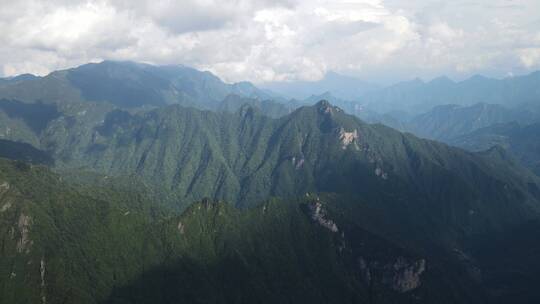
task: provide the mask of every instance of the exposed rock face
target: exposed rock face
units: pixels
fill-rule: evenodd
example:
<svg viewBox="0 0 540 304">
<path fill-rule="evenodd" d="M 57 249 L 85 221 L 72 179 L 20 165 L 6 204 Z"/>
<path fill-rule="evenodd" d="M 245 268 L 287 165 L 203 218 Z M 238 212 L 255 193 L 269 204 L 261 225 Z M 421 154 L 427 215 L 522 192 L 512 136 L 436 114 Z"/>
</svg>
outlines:
<svg viewBox="0 0 540 304">
<path fill-rule="evenodd" d="M 326 218 L 326 211 L 324 210 L 320 201 L 316 201 L 309 204 L 308 206 L 312 220 L 322 226 L 328 229 L 333 232 L 338 232 L 338 228 L 336 224 L 331 220 Z"/>
<path fill-rule="evenodd" d="M 410 263 L 404 258 L 400 257 L 392 266 L 391 273 L 391 287 L 396 291 L 401 292 L 405 292 L 416 289 L 421 285 L 420 276 L 425 270 L 425 260 L 423 259 Z"/>
<path fill-rule="evenodd" d="M 10 201 L 6 202 L 0 209 L 0 212 L 4 212 L 8 210 L 10 208 L 11 208 L 12 205 Z"/>
<path fill-rule="evenodd" d="M 0 195 L 2 195 L 7 192 L 10 188 L 10 187 L 9 183 L 5 182 L 1 183 L 0 184 Z"/>
<path fill-rule="evenodd" d="M 42 258 L 40 262 L 40 268 L 41 286 L 41 302 L 42 304 L 46 304 L 46 297 L 45 290 L 46 292 L 45 285 L 46 287 L 45 278 L 45 271 L 46 273 L 45 262 L 43 258 Z"/>
<path fill-rule="evenodd" d="M 31 217 L 21 213 L 18 220 L 17 226 L 20 234 L 20 238 L 17 243 L 16 247 L 18 253 L 22 253 L 24 252 L 29 253 L 31 247 L 33 242 L 29 239 L 29 231 L 31 224 L 32 220 Z"/>
<path fill-rule="evenodd" d="M 357 129 L 351 132 L 346 132 L 342 127 L 339 132 L 339 138 L 342 144 L 342 149 L 346 150 L 349 145 L 354 143 L 355 148 L 359 150 L 359 148 L 356 142 L 359 138 Z"/>
<path fill-rule="evenodd" d="M 388 179 L 388 174 L 385 172 L 380 168 L 376 168 L 375 171 L 375 175 L 385 180 Z"/>
<path fill-rule="evenodd" d="M 295 167 L 297 170 L 301 168 L 304 163 L 305 160 L 303 158 L 299 160 Z"/>
<path fill-rule="evenodd" d="M 292 157 L 292 165 L 296 168 L 294 169 L 299 170 L 303 165 L 305 161 L 306 160 L 302 157 L 299 159 L 295 158 L 297 157 Z"/>
<path fill-rule="evenodd" d="M 344 111 L 343 110 L 336 106 L 332 106 L 327 100 L 320 100 L 317 105 L 318 107 L 319 113 L 326 115 L 332 115 L 335 113 L 341 113 Z"/>
<path fill-rule="evenodd" d="M 361 276 L 362 274 L 362 279 L 369 285 L 371 284 L 372 278 L 371 268 L 377 265 L 370 265 L 363 257 L 359 257 L 358 262 L 360 270 Z"/>
<path fill-rule="evenodd" d="M 321 100 L 319 103 L 319 112 L 323 114 L 333 114 L 333 108 L 328 101 L 324 100 Z"/>
<path fill-rule="evenodd" d="M 482 272 L 480 268 L 479 268 L 475 265 L 476 263 L 473 258 L 471 258 L 468 254 L 457 248 L 453 248 L 453 252 L 458 259 L 465 265 L 468 273 L 469 273 L 470 277 L 474 279 L 475 281 L 480 282 L 482 281 Z M 471 214 L 470 211 L 469 214 Z"/>
<path fill-rule="evenodd" d="M 382 283 L 396 292 L 404 293 L 415 289 L 421 286 L 420 275 L 426 271 L 426 261 L 422 259 L 414 261 L 410 261 L 403 257 L 399 257 L 392 263 L 381 263 L 377 261 L 368 261 L 360 256 L 358 261 L 361 275 L 363 280 L 369 285 L 371 284 L 374 277 L 381 277 Z"/>
<path fill-rule="evenodd" d="M 184 234 L 184 231 L 185 227 L 183 223 L 181 222 L 179 222 L 177 228 L 180 233 L 180 234 Z"/>
</svg>

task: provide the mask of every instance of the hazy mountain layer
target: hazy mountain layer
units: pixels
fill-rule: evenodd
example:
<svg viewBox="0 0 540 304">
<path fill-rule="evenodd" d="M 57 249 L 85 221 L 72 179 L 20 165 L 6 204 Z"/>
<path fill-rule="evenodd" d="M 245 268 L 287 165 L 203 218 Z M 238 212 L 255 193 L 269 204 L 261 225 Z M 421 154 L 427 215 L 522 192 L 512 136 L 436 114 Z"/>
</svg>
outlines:
<svg viewBox="0 0 540 304">
<path fill-rule="evenodd" d="M 456 138 L 450 142 L 454 145 L 459 146 L 469 150 L 476 151 L 483 150 L 495 145 L 499 145 L 510 151 L 515 158 L 521 163 L 532 170 L 538 175 L 540 175 L 540 124 L 534 124 L 523 126 L 515 122 L 506 124 L 496 124 Z"/>
<path fill-rule="evenodd" d="M 76 68 L 54 72 L 44 77 L 18 77 L 0 84 L 0 98 L 14 99 L 26 102 L 42 101 L 46 103 L 89 102 L 106 102 L 121 107 L 130 108 L 144 106 L 163 106 L 169 104 L 177 104 L 188 105 L 206 109 L 217 109 L 221 101 L 231 94 L 261 99 L 271 99 L 270 95 L 248 83 L 227 84 L 209 72 L 203 72 L 183 66 L 155 66 L 131 62 L 125 62 L 103 61 L 105 62 L 87 64 Z"/>
<path fill-rule="evenodd" d="M 399 83 L 395 85 L 367 93 L 362 96 L 362 104 L 371 109 L 382 113 L 399 110 L 415 114 L 428 111 L 434 106 L 447 104 L 468 105 L 479 103 L 485 103 L 498 104 L 513 107 L 528 103 L 537 103 L 540 99 L 540 72 L 535 72 L 528 75 L 508 78 L 500 80 L 476 76 L 460 82 L 455 82 L 445 77 L 441 77 L 426 83 L 420 80 Z"/>
<path fill-rule="evenodd" d="M 342 75 L 332 72 L 328 72 L 324 78 L 318 81 L 311 81 L 275 82 L 263 84 L 261 85 L 264 87 L 288 97 L 302 100 L 314 95 L 320 95 L 329 92 L 333 95 L 341 99 L 354 100 L 361 98 L 365 93 L 379 89 L 379 86 L 355 78 Z"/>
<path fill-rule="evenodd" d="M 540 121 L 540 114 L 524 109 L 510 109 L 499 105 L 479 103 L 471 106 L 464 106 L 450 105 L 438 106 L 428 112 L 416 116 L 406 123 L 406 130 L 411 132 L 418 136 L 425 138 L 433 139 L 445 142 L 450 142 L 455 138 L 495 124 L 513 122 L 518 122 L 523 125 L 531 124 Z"/>
</svg>

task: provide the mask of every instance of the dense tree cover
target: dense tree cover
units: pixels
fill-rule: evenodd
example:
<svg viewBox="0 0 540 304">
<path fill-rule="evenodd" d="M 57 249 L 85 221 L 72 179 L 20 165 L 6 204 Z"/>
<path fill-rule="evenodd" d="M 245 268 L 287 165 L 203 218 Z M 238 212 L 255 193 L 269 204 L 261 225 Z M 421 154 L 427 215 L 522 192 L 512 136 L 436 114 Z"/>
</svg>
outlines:
<svg viewBox="0 0 540 304">
<path fill-rule="evenodd" d="M 450 142 L 455 145 L 474 151 L 480 151 L 496 145 L 503 147 L 512 153 L 513 157 L 522 164 L 530 169 L 538 175 L 540 175 L 540 123 L 535 123 L 526 125 L 522 125 L 517 122 L 494 124 L 467 134 L 454 138 Z"/>
<path fill-rule="evenodd" d="M 530 302 L 538 298 L 537 291 L 527 287 L 538 283 L 535 240 L 540 208 L 539 178 L 516 163 L 504 149 L 497 147 L 474 153 L 399 132 L 385 126 L 367 124 L 325 101 L 293 110 L 261 99 L 249 84 L 226 85 L 211 75 L 180 67 L 155 67 L 130 63 L 106 62 L 42 76 L 0 83 L 0 106 L 0 156 L 11 160 L 0 160 L 0 303 L 299 303 L 439 303 Z M 476 117 L 499 119 L 500 109 L 476 105 L 455 116 L 453 107 L 433 111 L 449 119 L 442 126 L 452 125 L 456 134 L 473 125 Z M 438 121 L 422 125 L 422 130 L 440 129 Z M 197 108 L 217 110 L 211 111 L 187 107 L 197 100 Z M 506 245 L 517 249 L 500 253 Z"/>
<path fill-rule="evenodd" d="M 43 167 L 0 161 L 1 171 L 0 212 L 2 252 L 0 284 L 3 303 L 223 303 L 284 302 L 307 303 L 392 303 L 396 301 L 436 301 L 440 303 L 465 302 L 481 299 L 481 291 L 468 295 L 464 292 L 468 279 L 457 280 L 460 271 L 449 269 L 443 274 L 444 265 L 436 259 L 427 258 L 428 253 L 401 246 L 368 231 L 357 216 L 362 208 L 358 198 L 330 195 L 312 195 L 287 201 L 272 199 L 262 203 L 259 207 L 241 211 L 225 203 L 207 199 L 192 205 L 181 214 L 166 212 L 149 212 L 156 207 L 153 201 L 137 183 L 110 189 L 66 183 L 63 178 Z"/>
<path fill-rule="evenodd" d="M 32 302 L 45 295 L 49 303 L 91 303 L 109 301 L 116 303 L 174 302 L 247 303 L 259 299 L 281 302 L 389 303 L 399 301 L 478 303 L 490 298 L 493 285 L 478 278 L 484 264 L 476 262 L 474 252 L 487 261 L 490 256 L 474 245 L 474 240 L 514 229 L 538 217 L 540 194 L 537 178 L 512 162 L 502 149 L 475 154 L 402 133 L 380 125 L 368 125 L 324 101 L 312 107 L 304 107 L 280 119 L 271 119 L 246 106 L 234 114 L 208 112 L 175 106 L 143 111 L 101 110 L 82 115 L 75 111 L 52 120 L 37 136 L 42 148 L 55 158 L 55 173 L 24 163 L 2 162 L 3 291 L 10 303 Z M 28 286 L 33 286 L 29 298 L 16 296 Z M 192 205 L 206 196 L 212 199 Z M 241 211 L 232 207 L 253 207 Z"/>
</svg>

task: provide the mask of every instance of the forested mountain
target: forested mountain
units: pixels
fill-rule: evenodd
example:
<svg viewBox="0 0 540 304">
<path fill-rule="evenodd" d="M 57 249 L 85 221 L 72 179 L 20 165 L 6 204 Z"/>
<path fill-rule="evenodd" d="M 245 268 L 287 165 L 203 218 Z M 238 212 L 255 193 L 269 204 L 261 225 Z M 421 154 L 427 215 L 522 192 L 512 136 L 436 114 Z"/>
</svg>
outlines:
<svg viewBox="0 0 540 304">
<path fill-rule="evenodd" d="M 3 158 L 20 161 L 32 164 L 41 164 L 50 166 L 54 164 L 53 158 L 45 152 L 38 149 L 27 143 L 23 143 L 0 139 L 0 158 Z"/>
<path fill-rule="evenodd" d="M 181 215 L 148 212 L 148 207 L 154 205 L 139 184 L 114 189 L 74 186 L 63 181 L 61 177 L 42 167 L 25 166 L 0 160 L 0 233 L 2 251 L 0 283 L 3 303 L 254 303 L 294 302 L 299 303 L 356 303 L 360 302 L 393 303 L 397 301 L 411 301 L 449 303 L 457 301 L 465 303 L 483 299 L 481 291 L 464 292 L 473 281 L 466 277 L 457 279 L 464 270 L 452 269 L 413 250 L 403 248 L 364 229 L 359 217 L 362 204 L 333 196 L 311 196 L 289 201 L 271 200 L 254 209 L 240 211 L 225 203 L 206 200 L 192 205 Z"/>
<path fill-rule="evenodd" d="M 133 172 L 174 192 L 186 203 L 206 197 L 225 200 L 242 205 L 259 201 L 271 195 L 289 197 L 313 191 L 349 192 L 356 188 L 355 179 L 370 181 L 368 183 L 391 183 L 385 186 L 387 193 L 392 181 L 416 184 L 422 180 L 412 170 L 414 157 L 425 157 L 428 165 L 461 167 L 476 161 L 473 156 L 433 142 L 419 140 L 382 126 L 368 125 L 326 102 L 320 102 L 314 106 L 301 108 L 279 119 L 270 119 L 247 106 L 234 114 L 212 112 L 174 106 L 133 113 L 122 110 L 99 111 L 64 115 L 49 121 L 46 128 L 28 137 L 28 142 L 39 142 L 39 148 L 51 154 L 61 168 L 82 167 L 113 175 Z M 458 163 L 453 164 L 445 158 L 458 153 Z M 495 176 L 486 166 L 486 175 Z M 445 159 L 441 164 L 435 159 Z"/>
<path fill-rule="evenodd" d="M 100 63 L 92 63 L 66 70 L 54 72 L 44 77 L 17 77 L 0 85 L 0 98 L 14 99 L 29 102 L 41 101 L 45 103 L 72 102 L 106 102 L 121 107 L 131 108 L 142 106 L 161 106 L 169 104 L 177 104 L 188 105 L 204 109 L 216 109 L 222 100 L 231 94 L 261 99 L 273 99 L 270 95 L 247 82 L 232 84 L 227 84 L 209 72 L 202 72 L 195 69 L 183 66 L 159 66 L 130 62 L 104 61 Z"/>
<path fill-rule="evenodd" d="M 445 142 L 449 142 L 455 138 L 475 131 L 482 128 L 501 123 L 518 122 L 523 125 L 531 124 L 540 121 L 540 114 L 520 107 L 515 109 L 505 107 L 500 105 L 479 103 L 471 106 L 446 105 L 434 107 L 431 111 L 416 116 L 406 123 L 405 130 L 413 133 L 418 136 L 425 138 L 433 139 Z"/>
<path fill-rule="evenodd" d="M 469 207 L 451 198 L 415 201 L 403 188 L 402 197 L 369 191 L 345 194 L 306 194 L 299 199 L 260 201 L 257 207 L 240 211 L 225 203 L 208 200 L 190 205 L 181 215 L 175 215 L 159 204 L 144 184 L 102 176 L 103 183 L 68 183 L 45 168 L 0 160 L 0 188 L 2 255 L 2 300 L 11 303 L 46 302 L 51 303 L 153 303 L 199 302 L 210 303 L 294 302 L 307 303 L 389 303 L 414 301 L 422 303 L 481 303 L 491 298 L 490 292 L 500 292 L 508 287 L 500 285 L 501 273 L 489 273 L 494 268 L 490 259 L 498 255 L 497 250 L 485 252 L 494 241 L 487 242 L 485 247 L 471 246 L 475 239 L 483 241 L 495 231 L 504 231 L 535 216 L 532 212 L 538 205 L 538 188 L 529 183 L 529 190 L 510 183 L 494 198 L 467 200 Z M 533 292 L 517 296 L 510 299 L 527 301 L 537 296 Z M 497 150 L 486 157 L 486 161 L 504 161 Z M 514 202 L 500 216 L 494 213 L 510 201 Z M 475 258 L 481 258 L 490 268 L 483 269 Z M 524 194 L 536 188 L 536 197 Z M 508 299 L 506 290 L 497 298 Z M 516 199 L 518 192 L 530 197 Z M 508 261 L 519 265 L 524 260 Z"/>
<path fill-rule="evenodd" d="M 324 100 L 300 108 L 252 97 L 260 92 L 248 84 L 226 85 L 210 74 L 177 67 L 156 67 L 131 63 L 104 62 L 1 85 L 0 112 L 0 156 L 11 160 L 0 160 L 0 273 L 0 303 L 254 303 L 481 303 L 504 302 L 527 303 L 539 299 L 538 291 L 522 287 L 538 283 L 538 263 L 530 251 L 518 250 L 503 256 L 493 246 L 538 249 L 528 244 L 534 239 L 540 216 L 540 178 L 516 163 L 504 149 L 497 147 L 474 153 L 395 130 L 380 124 L 369 124 Z M 499 107 L 479 104 L 469 108 L 438 108 L 420 129 L 432 132 L 450 127 L 449 131 L 460 135 L 463 129 L 484 127 L 477 118 L 495 121 L 503 118 Z M 501 260 L 517 275 L 496 263 Z M 183 98 L 170 98 L 175 90 Z M 520 231 L 520 238 L 512 239 L 513 232 Z"/>
<path fill-rule="evenodd" d="M 494 146 L 500 146 L 507 150 L 514 159 L 537 174 L 540 173 L 539 169 L 538 126 L 540 115 L 537 111 L 538 107 L 531 104 L 515 108 L 508 108 L 500 105 L 480 103 L 472 106 L 466 106 L 450 105 L 438 106 L 427 112 L 416 116 L 397 125 L 400 130 L 410 132 L 420 137 L 437 140 L 472 151 L 482 151 L 487 150 Z M 370 116 L 374 121 L 389 125 L 393 124 L 391 120 L 384 120 L 377 116 Z"/>
<path fill-rule="evenodd" d="M 516 122 L 502 124 L 495 124 L 490 126 L 453 139 L 450 143 L 457 146 L 473 151 L 480 151 L 496 145 L 503 147 L 512 153 L 516 159 L 525 166 L 529 168 L 538 175 L 540 175 L 540 124 L 536 123 L 527 125 L 521 125 Z"/>
<path fill-rule="evenodd" d="M 186 0 L 0 1 L 0 304 L 540 304 L 540 8 L 540 1 L 316 0 Z"/>
<path fill-rule="evenodd" d="M 339 107 L 345 111 L 346 113 L 354 115 L 358 117 L 362 120 L 369 123 L 380 123 L 398 130 L 408 130 L 408 124 L 410 116 L 405 113 L 392 111 L 385 113 L 380 113 L 369 109 L 358 102 L 337 98 L 329 92 L 319 95 L 313 95 L 301 102 L 304 104 L 310 105 L 322 100 L 326 100 Z"/>
</svg>

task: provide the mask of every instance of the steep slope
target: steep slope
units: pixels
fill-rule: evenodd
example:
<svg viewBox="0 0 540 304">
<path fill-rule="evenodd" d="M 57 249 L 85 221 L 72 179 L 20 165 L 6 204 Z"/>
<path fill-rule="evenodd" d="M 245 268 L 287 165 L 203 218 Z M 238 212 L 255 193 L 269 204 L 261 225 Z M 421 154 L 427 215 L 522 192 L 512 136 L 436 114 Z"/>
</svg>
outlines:
<svg viewBox="0 0 540 304">
<path fill-rule="evenodd" d="M 104 61 L 100 63 L 93 63 L 66 70 L 54 72 L 44 77 L 18 77 L 16 81 L 9 81 L 0 85 L 0 98 L 13 99 L 28 102 L 41 101 L 47 103 L 85 102 L 106 102 L 120 107 L 127 108 L 146 106 L 161 106 L 175 103 L 193 106 L 204 109 L 215 109 L 224 98 L 232 93 L 248 97 L 264 99 L 271 99 L 270 95 L 249 83 L 227 84 L 209 72 L 202 72 L 185 66 L 159 66 L 130 62 Z"/>
<path fill-rule="evenodd" d="M 540 124 L 537 123 L 523 126 L 516 122 L 504 124 L 496 124 L 459 137 L 455 138 L 450 141 L 451 144 L 473 151 L 480 151 L 485 150 L 493 146 L 498 145 L 508 150 L 520 163 L 529 168 L 538 175 L 540 175 Z"/>
<path fill-rule="evenodd" d="M 501 234 L 491 235 L 475 240 L 475 250 L 474 254 L 479 262 L 480 266 L 483 270 L 483 278 L 487 285 L 491 286 L 492 293 L 497 295 L 493 303 L 513 303 L 520 304 L 535 303 L 540 301 L 540 295 L 530 291 L 535 290 L 540 282 L 537 275 L 540 271 L 540 263 L 537 258 L 540 253 L 540 246 L 538 242 L 538 235 L 540 235 L 540 221 L 531 221 L 518 226 Z"/>
<path fill-rule="evenodd" d="M 79 191 L 65 184 L 59 176 L 51 173 L 45 168 L 0 160 L 0 206 L 0 235 L 2 247 L 0 253 L 0 290 L 2 303 L 95 303 L 98 295 L 104 297 L 116 280 L 123 281 L 141 270 L 144 266 L 139 263 L 145 256 L 141 249 L 145 246 L 152 247 L 151 240 L 144 240 L 144 235 L 138 235 L 137 231 L 141 225 L 150 221 L 150 217 L 136 207 L 140 198 L 126 191 L 122 196 L 107 195 L 109 201 L 104 201 Z M 97 193 L 90 190 L 86 193 Z"/>
<path fill-rule="evenodd" d="M 235 114 L 219 114 L 174 106 L 135 114 L 117 110 L 108 113 L 103 122 L 90 127 L 83 121 L 58 120 L 51 124 L 41 139 L 42 147 L 54 156 L 59 168 L 75 168 L 82 167 L 109 175 L 136 173 L 149 183 L 171 192 L 177 197 L 176 204 L 181 210 L 193 201 L 206 197 L 226 200 L 238 206 L 247 207 L 271 196 L 296 197 L 308 192 L 329 192 L 353 194 L 378 205 L 381 209 L 402 210 L 395 217 L 396 222 L 406 219 L 420 231 L 418 242 L 437 242 L 446 247 L 471 235 L 505 227 L 535 216 L 538 206 L 538 194 L 532 190 L 537 183 L 536 177 L 514 166 L 511 160 L 496 153 L 492 155 L 470 153 L 438 143 L 417 138 L 380 125 L 368 125 L 325 102 L 321 102 L 314 106 L 301 108 L 290 115 L 276 120 L 261 116 L 249 108 Z M 402 233 L 395 226 L 375 226 L 376 231 L 386 231 L 387 235 Z M 381 213 L 387 218 L 393 218 L 387 213 Z"/>
<path fill-rule="evenodd" d="M 115 108 L 111 105 L 106 103 L 100 103 L 78 102 L 72 101 L 64 103 L 55 103 L 49 104 L 41 102 L 29 103 L 17 100 L 0 99 L 0 139 L 23 142 L 31 144 L 37 147 L 41 146 L 40 140 L 49 125 L 59 120 L 65 122 L 68 128 L 75 127 L 75 121 L 78 121 L 78 125 L 84 130 L 85 127 L 93 126 L 99 123 L 103 120 L 105 114 Z"/>
<path fill-rule="evenodd" d="M 42 131 L 47 127 L 48 123 L 61 116 L 57 106 L 56 105 L 46 104 L 39 102 L 29 104 L 15 100 L 0 99 L 0 138 L 24 141 L 39 147 L 39 137 Z"/>
<path fill-rule="evenodd" d="M 456 283 L 459 272 L 445 268 L 435 260 L 426 262 L 424 258 L 365 230 L 337 202 L 335 196 L 323 197 L 324 202 L 315 196 L 289 201 L 270 201 L 255 209 L 239 211 L 226 204 L 207 200 L 193 205 L 181 215 L 151 216 L 145 208 L 151 203 L 135 189 L 97 194 L 92 188 L 84 189 L 65 184 L 61 178 L 42 167 L 24 166 L 0 160 L 0 238 L 2 242 L 0 265 L 0 290 L 3 303 L 196 303 L 274 303 L 278 302 L 313 303 L 392 303 L 399 302 L 478 303 L 482 298 L 482 290 L 467 289 L 466 278 Z M 353 210 L 356 204 L 344 204 Z"/>
<path fill-rule="evenodd" d="M 60 249 L 65 239 L 54 240 L 64 235 L 50 231 L 80 231 L 78 238 L 87 245 L 66 242 L 63 262 L 44 262 L 51 266 L 69 261 L 72 257 L 90 269 L 60 268 L 58 282 L 52 290 L 73 289 L 69 299 L 106 300 L 112 290 L 111 301 L 150 302 L 161 295 L 167 296 L 164 302 L 180 299 L 207 302 L 251 302 L 262 294 L 272 302 L 298 301 L 302 297 L 310 301 L 343 302 L 377 298 L 376 303 L 400 302 L 419 297 L 428 303 L 437 302 L 481 303 L 495 287 L 482 281 L 483 266 L 475 260 L 492 258 L 475 245 L 475 240 L 503 233 L 539 217 L 540 193 L 538 178 L 514 163 L 502 149 L 473 153 L 399 132 L 381 125 L 368 125 L 324 100 L 313 106 L 301 108 L 279 119 L 271 119 L 246 106 L 234 114 L 196 110 L 175 105 L 150 110 L 126 111 L 116 109 L 90 108 L 83 115 L 79 108 L 52 120 L 36 135 L 42 148 L 55 158 L 56 170 L 73 172 L 82 168 L 103 176 L 100 183 L 63 176 L 79 189 L 66 188 L 59 177 L 49 177 L 44 169 L 22 166 L 24 184 L 13 189 L 31 193 L 21 198 L 22 204 L 37 204 L 49 210 L 59 201 L 69 210 L 39 211 L 51 217 L 43 220 L 63 228 L 45 227 L 41 236 Z M 225 200 L 238 207 L 259 207 L 246 210 L 222 209 L 231 216 L 223 224 L 211 217 L 196 229 L 192 241 L 185 243 L 177 240 L 189 219 L 164 218 L 155 226 L 155 215 L 161 216 L 165 212 L 149 211 L 151 205 L 189 212 L 200 209 L 191 203 L 204 197 Z M 9 244 L 7 264 L 27 265 L 28 260 L 17 260 L 17 243 L 28 229 L 28 213 L 6 213 L 5 244 Z M 121 178 L 137 174 L 143 183 L 137 191 L 107 190 L 109 176 Z M 262 233 L 257 228 L 262 219 L 245 215 L 265 211 L 264 201 L 273 196 L 282 197 L 282 201 L 274 204 L 276 215 Z M 298 240 L 312 234 L 309 223 L 321 226 L 330 238 L 319 242 L 319 235 L 302 243 Z M 20 168 L 7 165 L 1 172 L 8 185 L 16 184 Z M 344 232 L 347 248 L 357 248 L 343 257 L 334 257 L 341 245 L 338 232 Z M 184 289 L 167 288 L 167 277 L 174 286 L 186 284 L 185 272 L 196 278 Z M 41 284 L 39 268 L 28 268 L 34 283 Z M 15 287 L 5 282 L 7 298 L 15 300 Z M 41 261 L 42 252 L 36 251 L 32 266 Z M 148 194 L 167 192 L 166 203 L 159 194 L 148 199 Z M 268 261 L 263 262 L 257 257 L 268 249 Z M 17 239 L 9 233 L 10 226 L 20 232 Z M 266 240 L 284 240 L 269 248 Z M 419 276 L 425 272 L 428 279 L 419 285 Z M 204 210 L 223 210 L 207 203 Z M 215 230 L 224 232 L 217 238 L 208 234 Z M 246 289 L 258 290 L 252 295 L 241 294 Z M 106 241 L 100 245 L 97 236 L 106 235 Z M 123 222 L 132 214 L 137 215 L 133 222 Z M 140 287 L 157 284 L 145 293 Z M 84 218 L 82 227 L 73 227 Z M 277 286 L 271 284 L 276 281 L 286 284 Z"/>
<path fill-rule="evenodd" d="M 247 107 L 234 114 L 208 112 L 176 106 L 132 113 L 120 110 L 87 112 L 82 116 L 79 112 L 63 116 L 48 123 L 46 129 L 35 135 L 39 140 L 39 147 L 52 155 L 60 168 L 75 168 L 81 166 L 107 174 L 138 174 L 150 182 L 166 188 L 177 194 L 180 202 L 186 203 L 206 197 L 222 199 L 242 205 L 264 199 L 271 195 L 288 197 L 316 191 L 343 192 L 358 192 L 358 183 L 367 183 L 384 192 L 394 192 L 402 197 L 401 188 L 419 188 L 419 195 L 429 197 L 437 185 L 430 186 L 435 176 L 463 185 L 497 181 L 525 189 L 528 177 L 506 176 L 502 172 L 505 168 L 493 169 L 486 158 L 433 142 L 421 140 L 409 135 L 405 135 L 382 126 L 368 125 L 325 102 L 309 107 L 304 107 L 280 119 L 270 119 Z M 489 191 L 484 184 L 469 190 L 481 197 Z M 473 174 L 482 174 L 480 180 Z"/>
<path fill-rule="evenodd" d="M 21 161 L 34 164 L 39 164 L 51 166 L 54 164 L 54 160 L 50 155 L 45 152 L 35 148 L 29 144 L 0 139 L 0 157 L 15 160 Z"/>
<path fill-rule="evenodd" d="M 346 113 L 354 115 L 358 117 L 362 120 L 369 123 L 380 123 L 398 130 L 407 130 L 406 122 L 408 121 L 408 115 L 403 115 L 400 113 L 391 112 L 383 114 L 373 111 L 363 106 L 361 102 L 342 99 L 336 97 L 329 92 L 319 95 L 313 95 L 302 101 L 303 104 L 310 105 L 314 104 L 321 100 L 327 100 L 332 104 L 339 107 L 345 111 Z"/>
</svg>

